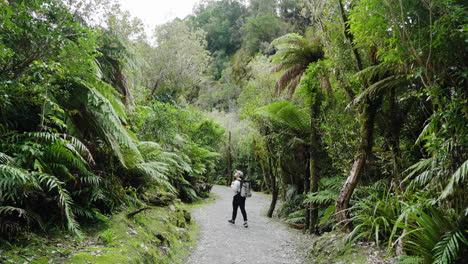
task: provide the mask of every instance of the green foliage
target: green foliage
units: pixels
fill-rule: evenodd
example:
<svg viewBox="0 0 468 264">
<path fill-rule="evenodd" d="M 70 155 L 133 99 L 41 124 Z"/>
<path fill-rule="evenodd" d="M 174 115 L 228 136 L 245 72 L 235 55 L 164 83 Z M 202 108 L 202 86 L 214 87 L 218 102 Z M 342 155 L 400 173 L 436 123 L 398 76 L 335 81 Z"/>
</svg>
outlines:
<svg viewBox="0 0 468 264">
<path fill-rule="evenodd" d="M 455 263 L 466 254 L 466 217 L 468 213 L 466 187 L 468 166 L 466 68 L 466 6 L 459 0 L 415 1 L 379 0 L 339 1 L 254 0 L 247 5 L 234 0 L 204 1 L 196 7 L 193 15 L 182 21 L 178 19 L 156 28 L 154 44 L 147 40 L 140 20 L 133 18 L 118 5 L 92 1 L 82 5 L 71 1 L 9 1 L 0 5 L 0 235 L 9 239 L 24 230 L 52 229 L 58 225 L 79 236 L 81 224 L 97 220 L 103 221 L 122 206 L 139 207 L 146 192 L 172 193 L 188 203 L 204 197 L 210 186 L 207 181 L 225 182 L 234 167 L 245 171 L 258 189 L 271 190 L 272 179 L 286 201 L 279 215 L 295 223 L 306 223 L 304 207 L 318 208 L 319 231 L 329 231 L 334 223 L 335 201 L 344 184 L 344 176 L 354 173 L 353 161 L 361 159 L 359 126 L 369 121 L 363 113 L 366 108 L 375 110 L 375 124 L 368 128 L 369 149 L 348 212 L 355 227 L 348 240 L 369 240 L 391 248 L 402 248 L 410 256 L 402 257 L 401 263 Z M 311 157 L 317 150 L 322 158 L 313 172 L 320 177 L 317 192 L 307 194 Z M 105 8 L 101 23 L 93 23 L 92 11 Z M 203 114 L 191 104 L 212 112 Z M 103 234 L 103 241 L 111 240 L 112 234 Z M 89 26 L 103 27 L 96 31 Z M 290 94 L 280 94 L 288 88 Z"/>
<path fill-rule="evenodd" d="M 274 69 L 276 71 L 285 70 L 279 78 L 276 84 L 276 93 L 279 93 L 287 88 L 289 89 L 289 95 L 294 94 L 296 86 L 299 84 L 302 76 L 311 63 L 316 62 L 323 58 L 324 54 L 321 44 L 317 40 L 313 41 L 308 40 L 297 34 L 288 34 L 274 40 L 269 47 L 274 48 L 278 51 L 271 57 L 272 64 L 276 65 Z M 317 79 L 317 70 L 309 70 L 309 76 L 312 76 L 312 79 Z"/>
<path fill-rule="evenodd" d="M 2 207 L 0 218 L 10 219 L 14 222 L 24 218 L 33 219 L 36 223 L 41 224 L 48 213 L 32 206 L 40 200 L 45 203 L 49 199 L 56 200 L 58 207 L 54 213 L 63 214 L 67 223 L 67 229 L 74 234 L 81 238 L 81 234 L 74 212 L 74 198 L 66 186 L 71 182 L 79 182 L 85 186 L 95 187 L 99 186 L 100 178 L 92 174 L 88 169 L 88 163 L 79 151 L 87 151 L 81 143 L 74 137 L 72 141 L 67 140 L 67 136 L 63 135 L 44 132 L 38 133 L 26 133 L 3 138 L 0 143 L 4 164 L 0 164 L 0 185 L 3 190 L 0 197 L 3 205 L 10 205 Z M 13 152 L 15 156 L 11 157 L 4 153 Z M 92 159 L 89 152 L 84 152 L 88 156 Z"/>
<path fill-rule="evenodd" d="M 175 100 L 179 99 L 179 96 L 186 96 L 190 101 L 196 93 L 196 88 L 200 85 L 203 80 L 203 74 L 207 67 L 210 60 L 208 53 L 205 49 L 206 43 L 204 31 L 192 29 L 182 21 L 174 20 L 175 21 L 156 27 L 155 36 L 157 46 L 154 50 L 150 61 L 154 77 L 151 77 L 151 87 L 147 87 L 150 92 L 148 96 L 158 95 L 162 97 L 166 96 Z"/>
<path fill-rule="evenodd" d="M 379 246 L 386 243 L 391 235 L 395 223 L 399 217 L 402 211 L 400 201 L 400 197 L 389 191 L 385 191 L 386 185 L 379 187 L 381 194 L 373 192 L 368 193 L 369 197 L 358 200 L 352 209 L 354 215 L 353 222 L 356 224 L 353 230 L 349 235 L 348 240 L 353 241 L 363 238 L 376 242 L 376 245 Z"/>
<path fill-rule="evenodd" d="M 284 34 L 285 24 L 281 22 L 279 18 L 272 14 L 266 14 L 261 16 L 248 18 L 245 25 L 245 30 L 246 34 L 243 39 L 244 41 L 243 45 L 247 51 L 251 54 L 256 54 L 259 50 L 265 52 L 268 48 L 271 42 L 276 38 Z"/>
<path fill-rule="evenodd" d="M 456 219 L 451 215 L 444 215 L 440 209 L 430 205 L 426 205 L 427 208 L 415 208 L 411 209 L 407 215 L 406 223 L 396 223 L 407 231 L 405 238 L 405 249 L 412 254 L 423 257 L 426 262 L 443 263 L 451 263 L 457 259 L 460 253 L 460 246 L 462 243 L 466 245 L 467 240 L 465 232 L 460 230 Z"/>
<path fill-rule="evenodd" d="M 309 118 L 307 114 L 292 103 L 288 101 L 278 101 L 257 110 L 257 114 L 262 117 L 266 118 L 272 122 L 282 126 L 286 127 L 291 130 L 296 134 L 300 136 L 306 136 L 310 133 Z"/>
</svg>

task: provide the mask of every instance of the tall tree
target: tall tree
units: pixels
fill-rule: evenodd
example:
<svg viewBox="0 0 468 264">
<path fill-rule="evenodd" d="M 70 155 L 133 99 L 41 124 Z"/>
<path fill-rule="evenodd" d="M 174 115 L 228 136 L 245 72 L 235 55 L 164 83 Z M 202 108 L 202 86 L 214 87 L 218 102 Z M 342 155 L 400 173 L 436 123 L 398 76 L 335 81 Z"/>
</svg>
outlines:
<svg viewBox="0 0 468 264">
<path fill-rule="evenodd" d="M 150 91 L 150 96 L 156 95 L 160 93 L 166 94 L 174 99 L 181 95 L 187 95 L 191 92 L 196 92 L 196 88 L 202 82 L 204 74 L 208 65 L 210 58 L 206 49 L 205 32 L 202 30 L 191 30 L 183 21 L 175 20 L 157 28 L 155 32 L 155 38 L 157 45 L 151 57 L 151 66 L 154 74 L 152 87 Z"/>
</svg>

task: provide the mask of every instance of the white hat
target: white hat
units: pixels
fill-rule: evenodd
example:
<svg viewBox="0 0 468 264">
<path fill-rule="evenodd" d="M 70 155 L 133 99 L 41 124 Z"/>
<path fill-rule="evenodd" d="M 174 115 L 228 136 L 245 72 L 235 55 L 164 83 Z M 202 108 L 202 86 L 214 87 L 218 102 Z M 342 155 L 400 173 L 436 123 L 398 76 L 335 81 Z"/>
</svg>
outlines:
<svg viewBox="0 0 468 264">
<path fill-rule="evenodd" d="M 239 173 L 239 175 L 242 179 L 243 178 L 243 174 L 244 175 L 242 171 L 236 170 L 235 173 Z"/>
</svg>

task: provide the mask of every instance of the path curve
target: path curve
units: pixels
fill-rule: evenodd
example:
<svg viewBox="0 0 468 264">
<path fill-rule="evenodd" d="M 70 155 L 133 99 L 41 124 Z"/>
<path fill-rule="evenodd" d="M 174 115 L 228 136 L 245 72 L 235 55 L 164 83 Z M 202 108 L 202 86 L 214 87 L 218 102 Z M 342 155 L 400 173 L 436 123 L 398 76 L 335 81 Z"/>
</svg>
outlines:
<svg viewBox="0 0 468 264">
<path fill-rule="evenodd" d="M 289 228 L 266 217 L 266 212 L 270 203 L 270 197 L 259 193 L 253 193 L 252 197 L 246 200 L 246 209 L 249 221 L 249 228 L 242 227 L 242 215 L 239 210 L 235 225 L 228 223 L 232 212 L 232 192 L 229 187 L 219 186 L 214 186 L 212 192 L 218 196 L 216 202 L 192 210 L 193 215 L 201 230 L 198 243 L 185 263 L 190 264 L 283 264 L 305 263 L 304 259 L 301 253 L 297 250 L 301 243 L 301 234 Z"/>
</svg>

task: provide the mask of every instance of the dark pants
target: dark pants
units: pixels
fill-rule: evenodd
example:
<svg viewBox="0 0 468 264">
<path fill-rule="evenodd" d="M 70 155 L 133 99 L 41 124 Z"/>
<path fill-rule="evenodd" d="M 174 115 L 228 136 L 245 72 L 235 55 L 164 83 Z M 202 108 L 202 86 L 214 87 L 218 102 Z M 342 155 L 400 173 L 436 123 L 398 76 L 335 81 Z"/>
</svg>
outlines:
<svg viewBox="0 0 468 264">
<path fill-rule="evenodd" d="M 233 201 L 232 203 L 233 207 L 232 220 L 234 220 L 236 219 L 238 207 L 240 207 L 241 212 L 243 216 L 244 221 L 247 221 L 247 215 L 245 209 L 245 203 L 246 197 L 241 197 L 240 194 L 238 194 L 233 197 Z"/>
</svg>

